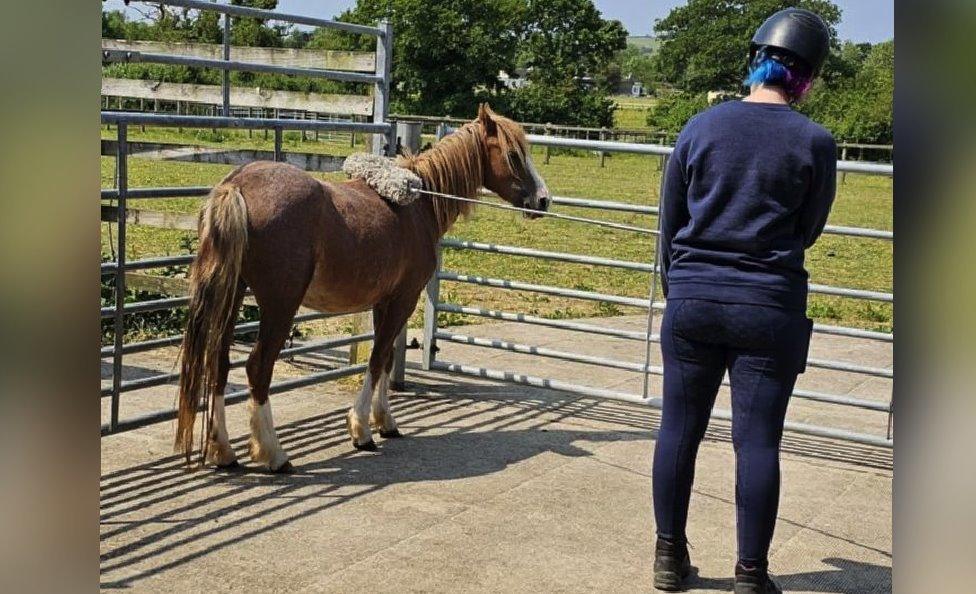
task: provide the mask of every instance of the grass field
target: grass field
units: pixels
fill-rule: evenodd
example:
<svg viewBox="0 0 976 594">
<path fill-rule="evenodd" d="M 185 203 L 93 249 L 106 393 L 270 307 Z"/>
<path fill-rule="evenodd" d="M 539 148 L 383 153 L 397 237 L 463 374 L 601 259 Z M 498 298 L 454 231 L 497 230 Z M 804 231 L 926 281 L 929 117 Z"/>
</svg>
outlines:
<svg viewBox="0 0 976 594">
<path fill-rule="evenodd" d="M 530 221 L 512 213 L 482 207 L 469 219 L 460 222 L 448 235 L 459 238 L 645 262 L 653 261 L 653 243 L 649 236 L 549 219 Z M 552 191 L 557 195 L 604 199 L 644 205 L 657 205 L 660 176 L 658 159 L 631 155 L 608 155 L 605 168 L 599 168 L 599 159 L 590 153 L 554 154 L 546 165 L 539 148 L 535 160 Z M 445 270 L 636 297 L 647 297 L 649 276 L 643 273 L 467 251 L 447 250 L 444 255 Z M 808 253 L 807 265 L 814 283 L 891 292 L 893 247 L 889 241 L 824 236 Z M 555 318 L 571 318 L 639 312 L 625 307 L 454 283 L 442 284 L 441 300 Z M 840 186 L 830 223 L 890 230 L 892 226 L 892 182 L 888 178 L 848 175 L 846 184 Z M 232 168 L 227 166 L 134 159 L 129 160 L 130 187 L 212 185 Z M 892 331 L 892 305 L 811 294 L 808 314 L 819 322 Z M 194 234 L 180 231 L 128 226 L 127 259 L 158 255 L 188 253 Z M 137 127 L 129 131 L 130 140 L 176 141 L 227 147 L 272 148 L 259 131 L 250 139 L 245 132 L 231 131 L 215 137 L 210 131 L 178 133 L 174 130 L 140 132 Z M 285 150 L 342 154 L 352 151 L 347 138 L 334 142 L 298 142 L 297 133 L 285 137 Z M 558 212 L 652 227 L 657 221 L 651 216 L 559 207 Z M 196 213 L 200 199 L 168 199 L 147 201 L 131 200 L 132 207 Z M 113 186 L 114 158 L 102 157 L 102 187 Z M 109 224 L 102 223 L 102 252 L 109 255 Z M 443 323 L 476 323 L 481 319 L 444 316 Z M 320 174 L 321 179 L 344 179 L 343 174 Z M 420 324 L 419 310 L 411 320 L 412 327 Z M 114 138 L 114 131 L 103 130 L 103 138 Z"/>
<path fill-rule="evenodd" d="M 612 97 L 618 106 L 614 113 L 614 128 L 633 130 L 634 129 L 650 129 L 647 123 L 647 116 L 649 111 L 656 103 L 657 99 L 654 97 L 633 97 L 626 95 L 620 95 Z"/>
</svg>

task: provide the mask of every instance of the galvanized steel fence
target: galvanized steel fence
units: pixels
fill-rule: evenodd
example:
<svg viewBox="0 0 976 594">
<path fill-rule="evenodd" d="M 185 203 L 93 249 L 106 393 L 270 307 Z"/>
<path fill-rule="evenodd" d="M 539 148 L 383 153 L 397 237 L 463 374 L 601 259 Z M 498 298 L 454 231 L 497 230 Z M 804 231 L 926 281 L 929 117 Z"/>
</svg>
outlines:
<svg viewBox="0 0 976 594">
<path fill-rule="evenodd" d="M 167 5 L 223 13 L 223 60 L 131 51 L 102 50 L 102 62 L 138 62 L 206 67 L 224 70 L 222 116 L 199 116 L 117 111 L 101 111 L 101 123 L 115 125 L 117 134 L 116 187 L 101 190 L 101 200 L 116 201 L 110 219 L 117 223 L 116 258 L 101 265 L 100 276 L 115 278 L 113 306 L 101 308 L 101 318 L 113 320 L 113 345 L 101 348 L 101 356 L 112 360 L 112 384 L 101 391 L 101 398 L 111 398 L 109 420 L 100 427 L 102 435 L 132 429 L 175 417 L 172 407 L 124 419 L 119 418 L 120 398 L 123 393 L 171 383 L 179 377 L 175 372 L 145 378 L 126 380 L 122 378 L 124 356 L 180 344 L 182 335 L 125 344 L 125 318 L 134 314 L 171 309 L 188 305 L 188 296 L 126 303 L 126 272 L 189 264 L 194 256 L 165 256 L 126 261 L 127 208 L 129 200 L 207 196 L 210 187 L 150 188 L 130 188 L 128 170 L 128 127 L 143 125 L 196 128 L 231 128 L 274 131 L 274 160 L 282 161 L 282 136 L 284 130 L 362 133 L 383 136 L 387 152 L 395 148 L 395 126 L 388 121 L 388 109 L 393 30 L 385 21 L 376 27 L 345 23 L 232 5 L 186 0 L 152 0 L 154 5 Z M 375 72 L 365 73 L 271 65 L 230 60 L 230 16 L 248 17 L 323 27 L 376 37 Z M 298 119 L 235 117 L 231 110 L 229 72 L 233 70 L 315 77 L 371 85 L 373 92 L 373 122 L 313 121 Z M 270 391 L 274 393 L 361 373 L 366 369 L 366 364 L 352 364 L 272 384 Z M 370 332 L 294 346 L 281 351 L 279 359 L 372 340 L 374 335 Z M 294 321 L 300 323 L 332 317 L 326 313 L 299 314 Z M 236 324 L 235 335 L 256 331 L 259 322 Z M 240 390 L 226 395 L 226 402 L 231 403 L 246 399 L 248 390 Z M 231 361 L 231 368 L 244 366 L 245 359 Z M 383 142 L 375 142 L 375 152 L 383 151 Z"/>
<path fill-rule="evenodd" d="M 360 133 L 384 136 L 387 152 L 395 151 L 395 131 L 388 110 L 393 29 L 386 23 L 370 27 L 237 6 L 187 0 L 155 0 L 155 4 L 221 12 L 224 16 L 224 60 L 214 60 L 162 54 L 104 50 L 102 60 L 202 66 L 224 70 L 222 116 L 199 116 L 113 111 L 102 111 L 101 121 L 117 126 L 116 187 L 101 190 L 101 200 L 115 201 L 113 217 L 117 224 L 116 260 L 101 264 L 101 276 L 115 276 L 114 305 L 100 309 L 102 318 L 113 320 L 113 345 L 101 348 L 101 356 L 112 360 L 112 384 L 101 391 L 102 398 L 111 398 L 110 419 L 100 427 L 103 435 L 131 429 L 174 417 L 172 408 L 124 419 L 118 418 L 121 393 L 172 383 L 178 378 L 175 372 L 131 380 L 122 380 L 123 356 L 180 344 L 181 335 L 125 344 L 125 316 L 186 306 L 187 296 L 126 303 L 126 272 L 189 264 L 194 256 L 168 256 L 126 261 L 126 211 L 129 200 L 206 196 L 210 187 L 130 188 L 128 181 L 128 126 L 143 125 L 196 128 L 232 128 L 274 131 L 274 160 L 282 160 L 282 135 L 284 130 Z M 649 295 L 647 299 L 471 275 L 443 270 L 439 253 L 437 270 L 427 286 L 424 316 L 423 368 L 492 379 L 660 407 L 660 399 L 649 394 L 648 377 L 661 374 L 661 367 L 649 365 L 651 344 L 660 341 L 651 331 L 655 313 L 663 310 L 666 304 L 654 300 L 660 268 L 655 248 L 655 262 L 638 262 L 445 238 L 440 247 L 636 271 L 649 274 Z M 377 38 L 375 72 L 367 74 L 230 61 L 230 16 L 243 16 L 324 27 L 373 36 Z M 233 70 L 281 73 L 371 84 L 374 98 L 373 122 L 313 121 L 299 119 L 236 117 L 229 102 L 229 72 Z M 440 301 L 441 281 L 456 282 L 642 308 L 648 311 L 646 332 L 606 327 L 586 321 L 555 320 L 516 312 L 498 311 Z M 643 393 L 635 394 L 436 359 L 438 340 L 543 357 L 574 363 L 604 366 L 643 374 Z M 437 328 L 437 314 L 442 312 L 606 336 L 643 343 L 644 363 L 640 363 L 459 334 Z M 657 156 L 665 162 L 672 149 L 666 146 L 577 139 L 547 135 L 529 135 L 532 145 Z M 892 403 L 798 389 L 793 394 L 798 398 L 892 415 Z M 788 421 L 788 430 L 891 448 L 892 438 Z M 611 201 L 555 196 L 553 205 L 657 216 L 659 208 Z M 366 364 L 349 365 L 271 384 L 272 394 L 364 372 Z M 285 348 L 279 358 L 359 343 L 373 339 L 372 333 L 362 333 Z M 876 377 L 893 378 L 893 371 L 850 362 L 810 358 L 807 366 Z M 892 293 L 810 284 L 810 293 L 892 303 Z M 848 327 L 815 324 L 814 332 L 892 343 L 893 334 Z M 828 225 L 824 233 L 874 241 L 893 241 L 892 231 Z M 838 163 L 839 172 L 892 176 L 892 165 L 843 161 Z M 405 334 L 398 339 L 397 376 L 402 380 Z M 329 318 L 329 314 L 311 313 L 296 316 L 295 323 Z M 259 322 L 236 324 L 235 335 L 255 331 Z M 226 394 L 228 404 L 247 399 L 247 389 Z M 714 410 L 714 418 L 731 419 L 730 411 Z M 234 360 L 231 368 L 243 366 L 245 360 Z M 382 143 L 374 143 L 374 150 L 382 150 Z M 439 135 L 448 129 L 441 125 Z"/>
<path fill-rule="evenodd" d="M 445 238 L 440 249 L 462 250 L 638 271 L 650 274 L 648 299 L 523 282 L 510 279 L 480 277 L 443 269 L 439 252 L 437 271 L 428 283 L 424 316 L 423 368 L 553 389 L 579 394 L 661 407 L 661 399 L 649 395 L 648 376 L 662 374 L 662 367 L 649 365 L 651 344 L 659 341 L 659 335 L 652 333 L 654 314 L 665 309 L 665 303 L 656 300 L 657 277 L 660 273 L 659 250 L 655 249 L 655 262 L 634 262 L 573 253 L 558 252 Z M 640 332 L 600 326 L 590 322 L 549 319 L 518 312 L 499 311 L 441 301 L 441 284 L 446 281 L 648 309 L 646 331 Z M 554 378 L 534 376 L 437 359 L 437 341 L 442 341 L 555 359 L 578 364 L 604 366 L 643 374 L 643 391 L 639 394 L 583 385 Z M 438 328 L 438 313 L 456 314 L 612 337 L 644 343 L 643 363 L 570 352 L 490 338 L 480 338 Z M 787 430 L 823 437 L 836 438 L 883 447 L 892 447 L 890 424 L 892 401 L 883 402 L 844 395 L 798 389 L 792 394 L 796 398 L 888 414 L 888 435 L 874 435 L 824 426 L 788 421 Z M 529 135 L 532 145 L 658 156 L 666 161 L 673 149 L 666 146 L 598 141 Z M 659 218 L 659 208 L 600 200 L 554 196 L 552 205 L 649 215 Z M 847 373 L 893 379 L 893 370 L 844 361 L 808 358 L 807 366 Z M 892 293 L 810 283 L 810 293 L 889 303 L 894 303 Z M 842 326 L 814 324 L 814 332 L 892 343 L 894 334 Z M 893 232 L 884 230 L 828 225 L 823 233 L 872 241 L 893 241 Z M 838 162 L 838 171 L 892 177 L 893 166 L 884 163 Z M 713 418 L 731 420 L 731 411 L 714 410 Z M 442 126 L 439 136 L 448 131 Z"/>
</svg>

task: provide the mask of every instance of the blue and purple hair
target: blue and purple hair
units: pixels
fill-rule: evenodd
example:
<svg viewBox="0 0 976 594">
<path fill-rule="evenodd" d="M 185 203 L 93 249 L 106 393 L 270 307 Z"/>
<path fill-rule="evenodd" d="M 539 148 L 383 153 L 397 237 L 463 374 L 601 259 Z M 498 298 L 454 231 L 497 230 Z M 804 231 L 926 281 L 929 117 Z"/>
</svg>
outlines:
<svg viewBox="0 0 976 594">
<path fill-rule="evenodd" d="M 760 84 L 782 88 L 794 103 L 802 100 L 812 87 L 813 77 L 808 68 L 787 56 L 783 56 L 770 52 L 768 48 L 763 48 L 756 55 L 750 64 L 750 72 L 744 82 L 746 86 L 752 86 Z"/>
</svg>

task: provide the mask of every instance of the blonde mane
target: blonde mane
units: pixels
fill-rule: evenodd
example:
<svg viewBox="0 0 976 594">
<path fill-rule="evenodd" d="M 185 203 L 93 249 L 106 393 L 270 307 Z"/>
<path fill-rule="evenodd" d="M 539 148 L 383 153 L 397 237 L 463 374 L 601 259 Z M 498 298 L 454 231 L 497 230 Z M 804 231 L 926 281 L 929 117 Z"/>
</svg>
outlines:
<svg viewBox="0 0 976 594">
<path fill-rule="evenodd" d="M 462 126 L 436 143 L 432 148 L 418 155 L 405 155 L 398 158 L 398 165 L 409 169 L 420 176 L 428 190 L 470 198 L 474 198 L 484 182 L 483 175 L 487 158 L 484 126 L 478 119 Z M 518 124 L 485 108 L 487 114 L 495 125 L 499 146 L 508 161 L 510 172 L 517 172 L 513 160 L 516 156 L 524 162 L 528 150 L 524 133 Z M 440 232 L 445 233 L 459 217 L 469 215 L 474 207 L 473 203 L 434 196 L 427 196 L 432 202 Z"/>
</svg>

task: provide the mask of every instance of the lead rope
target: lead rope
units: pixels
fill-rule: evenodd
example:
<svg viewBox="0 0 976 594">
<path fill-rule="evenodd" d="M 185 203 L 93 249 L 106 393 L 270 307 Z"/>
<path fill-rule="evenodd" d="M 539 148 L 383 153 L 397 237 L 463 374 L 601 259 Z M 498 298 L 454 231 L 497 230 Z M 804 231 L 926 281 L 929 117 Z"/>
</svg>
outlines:
<svg viewBox="0 0 976 594">
<path fill-rule="evenodd" d="M 548 212 L 495 203 L 477 199 L 464 197 L 428 190 L 412 188 L 412 192 L 430 195 L 459 201 L 472 203 L 498 209 L 525 213 L 562 220 L 585 223 L 603 227 L 652 235 L 658 235 L 657 230 L 600 220 Z"/>
</svg>

